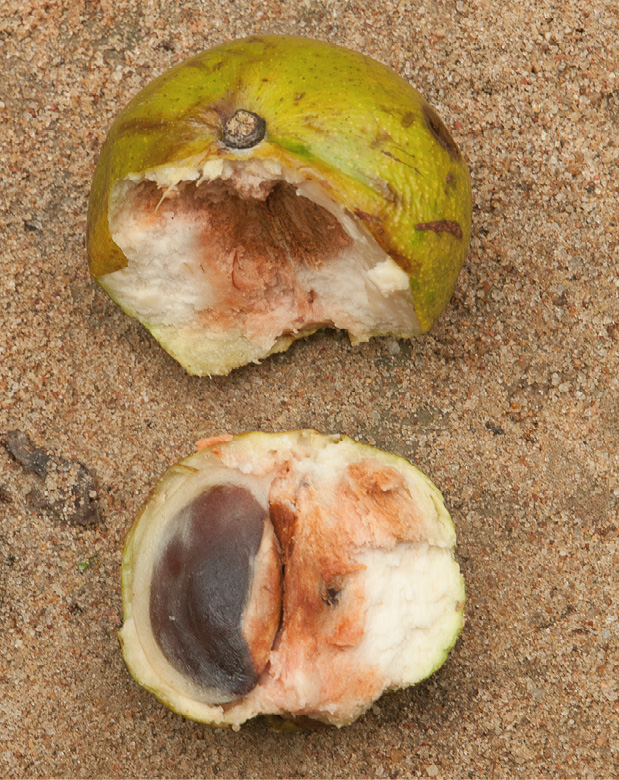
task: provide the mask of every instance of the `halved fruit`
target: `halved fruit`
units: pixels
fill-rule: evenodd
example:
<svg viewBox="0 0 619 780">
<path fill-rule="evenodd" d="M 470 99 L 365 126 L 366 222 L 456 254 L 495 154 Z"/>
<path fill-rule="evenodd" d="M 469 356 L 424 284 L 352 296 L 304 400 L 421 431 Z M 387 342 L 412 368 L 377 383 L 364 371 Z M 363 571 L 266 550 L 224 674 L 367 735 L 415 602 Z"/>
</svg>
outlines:
<svg viewBox="0 0 619 780">
<path fill-rule="evenodd" d="M 134 678 L 176 712 L 203 722 L 236 727 L 258 714 L 313 719 L 340 726 L 354 721 L 386 690 L 407 687 L 427 677 L 443 663 L 463 624 L 464 582 L 454 557 L 455 531 L 438 490 L 420 471 L 401 458 L 345 438 L 304 430 L 277 434 L 259 433 L 220 437 L 200 443 L 197 452 L 166 471 L 133 526 L 125 542 L 122 576 L 124 623 L 120 635 L 125 660 Z"/>
<path fill-rule="evenodd" d="M 220 374 L 288 347 L 293 340 L 323 327 L 345 328 L 354 344 L 385 333 L 408 338 L 428 330 L 449 300 L 468 248 L 471 218 L 471 187 L 467 167 L 457 146 L 434 110 L 415 89 L 389 69 L 363 55 L 322 42 L 286 36 L 260 36 L 224 44 L 185 61 L 151 83 L 121 112 L 110 130 L 94 176 L 89 207 L 87 240 L 90 269 L 101 285 L 126 312 L 138 318 L 171 355 L 193 374 Z"/>
</svg>

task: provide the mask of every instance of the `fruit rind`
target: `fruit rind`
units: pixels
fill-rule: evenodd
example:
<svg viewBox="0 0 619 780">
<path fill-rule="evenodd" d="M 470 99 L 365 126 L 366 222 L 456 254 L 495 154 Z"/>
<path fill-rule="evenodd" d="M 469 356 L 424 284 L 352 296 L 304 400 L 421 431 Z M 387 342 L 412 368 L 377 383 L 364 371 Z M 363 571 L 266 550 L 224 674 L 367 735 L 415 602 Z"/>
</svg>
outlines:
<svg viewBox="0 0 619 780">
<path fill-rule="evenodd" d="M 257 36 L 215 47 L 180 64 L 153 81 L 121 111 L 111 129 L 95 172 L 89 205 L 87 245 L 91 272 L 105 287 L 104 276 L 125 267 L 129 261 L 109 231 L 110 196 L 117 183 L 149 172 L 168 172 L 194 164 L 198 167 L 226 160 L 276 162 L 321 187 L 329 198 L 343 207 L 408 275 L 418 326 L 397 332 L 409 337 L 430 328 L 450 298 L 469 245 L 472 202 L 469 172 L 456 144 L 434 110 L 416 90 L 387 67 L 359 53 L 314 40 L 284 36 Z M 251 149 L 232 150 L 222 142 L 222 126 L 239 108 L 254 112 L 266 120 L 266 138 Z M 233 359 L 205 370 L 192 364 L 191 373 L 225 373 Z M 281 341 L 273 351 L 284 350 L 291 340 L 305 334 L 304 330 Z M 145 325 L 156 334 L 156 322 Z"/>
</svg>

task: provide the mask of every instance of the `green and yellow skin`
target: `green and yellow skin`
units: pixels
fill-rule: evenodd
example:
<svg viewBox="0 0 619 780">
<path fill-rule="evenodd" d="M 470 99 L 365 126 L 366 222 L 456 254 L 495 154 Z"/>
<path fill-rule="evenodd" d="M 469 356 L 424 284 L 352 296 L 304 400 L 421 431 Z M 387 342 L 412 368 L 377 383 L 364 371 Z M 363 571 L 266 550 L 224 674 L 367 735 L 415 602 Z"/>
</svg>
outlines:
<svg viewBox="0 0 619 780">
<path fill-rule="evenodd" d="M 472 207 L 471 184 L 467 166 L 457 146 L 434 109 L 411 85 L 385 66 L 357 52 L 315 40 L 290 36 L 264 35 L 223 44 L 184 61 L 148 84 L 118 115 L 103 147 L 92 184 L 88 215 L 87 244 L 90 269 L 95 278 L 124 268 L 129 262 L 110 234 L 108 216 L 111 192 L 116 182 L 166 165 L 200 166 L 211 160 L 271 159 L 319 184 L 329 197 L 362 223 L 382 249 L 409 275 L 411 296 L 420 329 L 424 332 L 431 327 L 451 297 L 469 245 Z M 250 149 L 231 149 L 223 140 L 223 125 L 240 109 L 255 113 L 266 122 L 265 138 Z"/>
</svg>

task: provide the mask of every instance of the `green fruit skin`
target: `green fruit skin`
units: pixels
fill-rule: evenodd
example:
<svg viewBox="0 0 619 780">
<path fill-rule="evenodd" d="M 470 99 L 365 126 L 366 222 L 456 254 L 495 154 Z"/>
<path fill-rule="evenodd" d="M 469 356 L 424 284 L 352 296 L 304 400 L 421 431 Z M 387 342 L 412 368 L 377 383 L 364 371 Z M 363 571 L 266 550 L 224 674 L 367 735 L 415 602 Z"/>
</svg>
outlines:
<svg viewBox="0 0 619 780">
<path fill-rule="evenodd" d="M 154 80 L 135 97 L 115 119 L 101 153 L 92 184 L 88 213 L 87 246 L 91 272 L 95 278 L 125 267 L 128 261 L 109 233 L 108 214 L 110 193 L 115 182 L 161 166 L 189 161 L 198 164 L 215 159 L 275 159 L 319 183 L 329 195 L 362 221 L 382 248 L 409 274 L 411 294 L 422 331 L 428 330 L 449 301 L 467 252 L 471 227 L 472 198 L 469 172 L 459 149 L 433 108 L 414 88 L 387 67 L 361 54 L 319 41 L 291 36 L 265 35 L 226 43 L 186 60 Z M 222 125 L 239 109 L 250 110 L 266 120 L 266 138 L 249 150 L 231 150 L 222 143 Z"/>
</svg>

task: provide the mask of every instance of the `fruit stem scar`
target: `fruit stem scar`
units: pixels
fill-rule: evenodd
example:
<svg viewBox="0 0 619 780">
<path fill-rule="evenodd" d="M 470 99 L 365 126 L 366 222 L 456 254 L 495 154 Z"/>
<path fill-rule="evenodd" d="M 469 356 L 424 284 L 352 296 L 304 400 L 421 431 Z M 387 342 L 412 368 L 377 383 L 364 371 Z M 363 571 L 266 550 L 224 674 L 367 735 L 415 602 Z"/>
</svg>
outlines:
<svg viewBox="0 0 619 780">
<path fill-rule="evenodd" d="M 438 221 L 434 221 L 423 223 L 419 223 L 415 225 L 415 230 L 430 230 L 438 234 L 444 232 L 448 232 L 454 235 L 456 238 L 461 239 L 463 236 L 462 230 L 458 222 L 449 220 L 440 220 Z"/>
<path fill-rule="evenodd" d="M 253 112 L 243 109 L 239 109 L 224 123 L 222 139 L 226 146 L 236 149 L 245 149 L 253 147 L 263 140 L 266 130 L 266 125 L 265 120 Z"/>
</svg>

